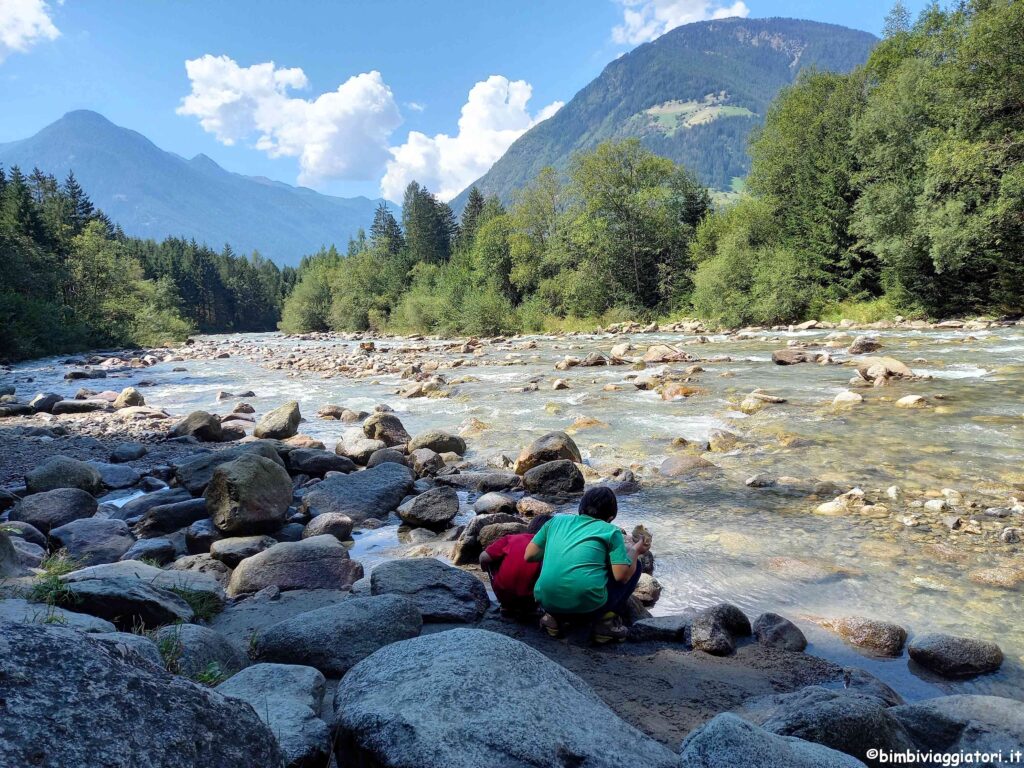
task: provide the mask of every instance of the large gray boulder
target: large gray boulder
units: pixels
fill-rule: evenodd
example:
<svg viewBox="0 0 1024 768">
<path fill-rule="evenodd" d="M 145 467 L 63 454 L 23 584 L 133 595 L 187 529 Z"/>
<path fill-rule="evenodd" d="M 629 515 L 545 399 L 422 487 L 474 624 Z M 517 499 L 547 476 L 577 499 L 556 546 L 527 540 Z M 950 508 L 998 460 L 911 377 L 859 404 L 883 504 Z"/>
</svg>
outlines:
<svg viewBox="0 0 1024 768">
<path fill-rule="evenodd" d="M 381 647 L 419 635 L 423 624 L 420 612 L 410 600 L 395 594 L 365 597 L 351 597 L 334 604 L 302 614 L 273 625 L 257 634 L 252 653 L 255 660 L 312 666 L 331 677 L 341 677 L 354 665 Z"/>
<path fill-rule="evenodd" d="M 130 631 L 141 626 L 151 628 L 182 621 L 186 622 L 194 619 L 194 613 L 188 603 L 176 593 L 130 577 L 107 577 L 105 578 L 83 579 L 67 583 L 59 597 L 66 607 L 72 607 L 78 611 L 109 620 L 122 630 Z"/>
<path fill-rule="evenodd" d="M 127 657 L 129 653 L 134 653 L 159 669 L 164 669 L 164 661 L 156 644 L 147 636 L 135 633 L 115 631 L 111 624 L 111 631 L 98 632 L 88 635 L 89 639 L 95 642 L 106 643 L 114 647 L 121 656 Z"/>
<path fill-rule="evenodd" d="M 224 438 L 220 417 L 205 411 L 194 411 L 173 426 L 169 433 L 170 437 L 193 437 L 202 442 L 221 442 Z"/>
<path fill-rule="evenodd" d="M 429 449 L 439 454 L 449 452 L 461 455 L 465 454 L 467 447 L 465 440 L 461 437 L 441 430 L 429 430 L 413 437 L 409 442 L 408 448 L 410 452 L 423 448 Z"/>
<path fill-rule="evenodd" d="M 977 752 L 1002 752 L 1005 759 L 992 765 L 1001 768 L 1020 765 L 1010 761 L 1009 755 L 1015 751 L 1024 751 L 1024 708 L 1019 701 L 1000 697 L 976 695 L 952 695 L 894 707 L 890 711 L 912 737 L 918 749 L 943 754 L 956 753 L 965 754 Z"/>
<path fill-rule="evenodd" d="M 373 454 L 380 450 L 386 449 L 387 445 L 381 440 L 367 438 L 361 428 L 355 427 L 343 432 L 341 440 L 336 444 L 335 454 L 348 458 L 358 465 L 366 466 Z"/>
<path fill-rule="evenodd" d="M 150 538 L 137 540 L 119 559 L 124 560 L 145 560 L 165 565 L 175 559 L 178 552 L 174 542 L 166 538 Z"/>
<path fill-rule="evenodd" d="M 851 645 L 872 655 L 892 657 L 900 657 L 907 636 L 906 629 L 894 623 L 860 616 L 847 616 L 824 620 L 822 626 L 836 633 Z"/>
<path fill-rule="evenodd" d="M 761 724 L 765 729 L 784 736 L 791 736 L 820 744 L 853 756 L 871 766 L 881 765 L 876 752 L 869 759 L 869 751 L 900 752 L 914 749 L 914 743 L 902 725 L 892 714 L 885 701 L 874 696 L 840 690 L 829 690 L 819 686 L 813 686 L 777 697 L 775 711 Z"/>
<path fill-rule="evenodd" d="M 227 697 L 239 699 L 248 703 L 260 718 L 276 736 L 285 758 L 285 768 L 323 768 L 331 763 L 332 748 L 329 727 L 319 716 L 326 687 L 325 677 L 314 668 L 306 666 L 262 663 L 250 666 L 216 687 L 216 691 Z"/>
<path fill-rule="evenodd" d="M 249 534 L 275 530 L 284 522 L 292 496 L 291 480 L 286 470 L 278 463 L 259 455 L 247 454 L 216 468 L 204 493 L 207 510 L 220 532 L 231 534 Z"/>
<path fill-rule="evenodd" d="M 914 638 L 907 650 L 912 660 L 931 671 L 948 678 L 964 678 L 997 671 L 1003 662 L 1003 654 L 999 646 L 993 642 L 938 633 L 931 633 Z"/>
<path fill-rule="evenodd" d="M 332 535 L 340 541 L 347 541 L 352 539 L 353 521 L 345 515 L 337 513 L 324 513 L 313 518 L 307 523 L 302 532 L 301 538 L 305 539 L 320 535 Z"/>
<path fill-rule="evenodd" d="M 216 578 L 209 574 L 191 570 L 175 570 L 158 568 L 142 562 L 131 560 L 83 568 L 61 577 L 62 581 L 69 584 L 89 580 L 120 579 L 130 579 L 179 595 L 187 595 L 191 599 L 203 602 L 216 608 L 221 607 L 225 600 L 224 590 Z"/>
<path fill-rule="evenodd" d="M 280 457 L 274 443 L 267 441 L 255 441 L 234 446 L 218 451 L 200 454 L 186 459 L 175 464 L 175 477 L 178 483 L 193 495 L 200 495 L 212 478 L 214 470 L 220 465 L 234 460 L 243 455 L 256 454 L 275 462 L 283 467 L 284 463 Z"/>
<path fill-rule="evenodd" d="M 818 744 L 791 737 L 779 736 L 746 721 L 731 713 L 722 713 L 689 734 L 682 744 L 680 764 L 688 768 L 813 768 L 864 768 L 864 763 L 854 757 Z"/>
<path fill-rule="evenodd" d="M 326 589 L 281 591 L 275 588 L 268 588 L 241 600 L 235 601 L 228 605 L 209 622 L 209 626 L 228 638 L 242 652 L 248 654 L 255 641 L 268 627 L 299 615 L 340 602 L 350 596 L 348 591 Z"/>
<path fill-rule="evenodd" d="M 370 591 L 372 595 L 393 594 L 402 595 L 413 601 L 426 622 L 477 622 L 483 615 L 490 604 L 486 589 L 481 581 L 469 573 L 434 558 L 410 558 L 385 562 L 375 567 L 370 576 Z"/>
<path fill-rule="evenodd" d="M 458 493 L 451 487 L 440 486 L 430 489 L 419 495 L 413 497 L 398 508 L 397 512 L 399 517 L 405 524 L 415 527 L 422 527 L 434 530 L 443 530 L 451 526 L 452 521 L 459 512 L 459 502 Z"/>
<path fill-rule="evenodd" d="M 524 475 L 531 469 L 544 463 L 559 460 L 566 460 L 577 463 L 581 463 L 582 459 L 579 449 L 571 437 L 564 432 L 556 431 L 542 436 L 521 451 L 513 467 L 515 474 Z"/>
<path fill-rule="evenodd" d="M 89 493 L 77 488 L 60 488 L 26 496 L 14 506 L 9 515 L 10 520 L 27 523 L 47 535 L 51 530 L 76 520 L 94 517 L 98 507 L 96 499 Z"/>
<path fill-rule="evenodd" d="M 40 624 L 55 624 L 72 628 L 85 632 L 111 632 L 116 629 L 111 622 L 87 614 L 17 598 L 0 599 L 0 622 L 6 622 Z"/>
<path fill-rule="evenodd" d="M 313 517 L 329 512 L 347 515 L 357 525 L 370 517 L 383 519 L 393 512 L 412 489 L 414 480 L 411 470 L 407 467 L 388 462 L 366 470 L 345 475 L 331 476 L 319 483 L 302 498 L 301 510 Z"/>
<path fill-rule="evenodd" d="M 247 661 L 231 643 L 218 632 L 210 628 L 194 624 L 177 624 L 162 627 L 153 634 L 153 638 L 159 646 L 164 649 L 163 658 L 170 671 L 193 679 L 204 673 L 227 677 L 236 673 L 247 665 Z"/>
<path fill-rule="evenodd" d="M 347 548 L 332 535 L 320 535 L 294 542 L 282 542 L 241 561 L 233 572 L 228 589 L 230 595 L 256 592 L 266 587 L 274 586 L 281 590 L 304 589 L 342 589 L 350 587 L 354 582 L 363 577 L 362 565 L 350 559 Z"/>
<path fill-rule="evenodd" d="M 301 416 L 299 406 L 296 401 L 290 401 L 269 412 L 262 417 L 254 429 L 254 436 L 258 438 L 279 439 L 286 439 L 297 434 Z"/>
<path fill-rule="evenodd" d="M 26 486 L 29 493 L 34 494 L 61 488 L 77 488 L 95 495 L 103 490 L 102 478 L 96 469 L 79 460 L 63 456 L 55 456 L 28 472 L 25 477 Z"/>
<path fill-rule="evenodd" d="M 140 768 L 223 768 L 230 765 L 251 768 L 280 768 L 283 758 L 273 734 L 249 706 L 149 665 L 137 663 L 135 653 L 123 654 L 115 645 L 95 642 L 76 630 L 54 626 L 4 624 L 0 629 L 0 666 L 3 682 L 3 715 L 0 719 L 0 765 L 63 768 L 74 766 L 129 766 Z"/>
<path fill-rule="evenodd" d="M 400 420 L 394 413 L 386 412 L 375 412 L 362 424 L 363 434 L 369 439 L 382 441 L 387 448 L 406 444 L 412 439 Z"/>
<path fill-rule="evenodd" d="M 545 496 L 561 496 L 582 492 L 585 485 L 584 476 L 575 463 L 569 460 L 559 460 L 546 462 L 527 471 L 523 477 L 523 484 L 527 491 L 534 494 Z"/>
<path fill-rule="evenodd" d="M 56 547 L 66 549 L 69 557 L 82 565 L 87 566 L 115 562 L 131 548 L 136 539 L 124 521 L 116 519 L 89 518 L 76 520 L 51 530 L 50 538 Z"/>
<path fill-rule="evenodd" d="M 386 646 L 352 668 L 339 684 L 335 697 L 336 751 L 352 764 L 393 768 L 412 766 L 419 768 L 480 768 L 485 765 L 518 768 L 555 765 L 591 768 L 634 765 L 646 768 L 678 768 L 678 756 L 620 719 L 579 677 L 519 641 L 483 630 L 458 629 L 416 638 Z M 502 691 L 500 696 L 489 697 L 487 706 L 479 706 L 480 691 Z"/>
<path fill-rule="evenodd" d="M 10 578 L 14 578 L 26 575 L 26 571 L 19 556 L 19 552 L 8 533 L 0 528 L 0 580 Z M 24 545 L 28 542 L 22 542 Z"/>
</svg>

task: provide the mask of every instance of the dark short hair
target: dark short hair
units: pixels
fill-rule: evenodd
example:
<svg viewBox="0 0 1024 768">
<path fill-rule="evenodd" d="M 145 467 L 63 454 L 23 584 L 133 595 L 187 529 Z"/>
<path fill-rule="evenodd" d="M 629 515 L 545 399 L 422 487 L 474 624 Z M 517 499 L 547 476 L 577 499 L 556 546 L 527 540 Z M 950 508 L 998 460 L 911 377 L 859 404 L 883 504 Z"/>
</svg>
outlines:
<svg viewBox="0 0 1024 768">
<path fill-rule="evenodd" d="M 617 514 L 617 499 L 613 491 L 606 486 L 597 486 L 585 491 L 579 505 L 579 514 L 585 515 L 606 521 L 613 519 Z"/>
<path fill-rule="evenodd" d="M 526 532 L 533 535 L 537 534 L 545 524 L 553 518 L 553 514 L 549 513 L 545 513 L 532 518 L 527 527 Z"/>
</svg>

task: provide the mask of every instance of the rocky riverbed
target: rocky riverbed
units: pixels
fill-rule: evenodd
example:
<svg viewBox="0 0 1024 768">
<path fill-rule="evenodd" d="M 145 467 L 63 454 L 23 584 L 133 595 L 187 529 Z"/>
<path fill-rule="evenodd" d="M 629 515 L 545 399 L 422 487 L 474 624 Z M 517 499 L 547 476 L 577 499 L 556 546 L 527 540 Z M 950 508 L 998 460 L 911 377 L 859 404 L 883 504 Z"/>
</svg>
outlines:
<svg viewBox="0 0 1024 768">
<path fill-rule="evenodd" d="M 157 765 L 327 765 L 332 752 L 339 765 L 606 765 L 630 759 L 653 765 L 756 765 L 834 765 L 874 764 L 868 748 L 1005 749 L 1024 740 L 1020 698 L 1024 641 L 1017 619 L 1023 578 L 1024 328 L 1011 322 L 743 329 L 726 335 L 686 322 L 669 328 L 622 326 L 583 336 L 456 340 L 262 335 L 200 338 L 181 348 L 108 352 L 21 364 L 0 374 L 0 561 L 4 578 L 0 614 L 2 637 L 0 754 L 16 764 L 96 764 L 123 735 L 120 707 L 179 713 L 159 723 L 157 743 L 120 744 Z M 569 511 L 585 485 L 606 482 L 619 492 L 624 528 L 643 522 L 656 539 L 633 603 L 631 641 L 618 649 L 592 649 L 581 631 L 560 642 L 499 618 L 475 561 L 480 547 L 542 511 Z M 79 724 L 68 763 L 45 722 L 47 700 Z M 240 723 L 234 736 L 202 721 L 204 707 Z M 56 675 L 74 692 L 66 698 L 40 680 Z M 194 736 L 194 754 L 179 746 L 183 732 Z"/>
</svg>

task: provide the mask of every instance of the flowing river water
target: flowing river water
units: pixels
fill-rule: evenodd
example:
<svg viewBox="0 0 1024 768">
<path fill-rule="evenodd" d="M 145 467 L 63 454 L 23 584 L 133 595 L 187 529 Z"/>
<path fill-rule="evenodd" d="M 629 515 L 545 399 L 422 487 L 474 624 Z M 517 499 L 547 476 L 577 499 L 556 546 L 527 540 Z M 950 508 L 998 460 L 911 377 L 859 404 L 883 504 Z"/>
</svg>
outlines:
<svg viewBox="0 0 1024 768">
<path fill-rule="evenodd" d="M 658 577 L 664 589 L 656 615 L 730 600 L 752 616 L 769 609 L 796 620 L 809 636 L 811 652 L 871 670 L 911 699 L 951 691 L 1024 697 L 1023 584 L 1001 588 L 971 578 L 980 569 L 1024 569 L 1022 547 L 999 541 L 1001 528 L 1024 524 L 1018 510 L 999 520 L 985 510 L 1010 507 L 1024 494 L 1024 327 L 978 331 L 896 330 L 873 332 L 885 346 L 879 353 L 895 357 L 931 379 L 861 390 L 865 402 L 851 409 L 834 410 L 833 397 L 848 387 L 854 368 L 838 365 L 774 366 L 770 353 L 793 339 L 821 342 L 829 331 L 765 332 L 743 339 L 721 336 L 685 349 L 703 358 L 728 355 L 729 361 L 701 364 L 705 370 L 695 376 L 698 395 L 666 402 L 655 392 L 635 388 L 631 366 L 553 368 L 567 354 L 607 353 L 614 344 L 630 341 L 640 350 L 657 342 L 683 344 L 695 337 L 664 334 L 534 337 L 536 349 L 496 348 L 479 360 L 509 364 L 472 365 L 475 356 L 448 350 L 433 357 L 465 357 L 466 366 L 444 374 L 472 379 L 453 386 L 449 398 L 402 399 L 394 393 L 405 383 L 396 375 L 357 378 L 268 369 L 262 361 L 356 346 L 354 341 L 297 340 L 272 333 L 216 338 L 238 347 L 229 359 L 163 363 L 133 373 L 120 387 L 145 378 L 156 385 L 144 390 L 148 403 L 181 415 L 197 408 L 226 413 L 234 401 L 217 402 L 217 391 L 254 390 L 257 414 L 295 398 L 307 420 L 299 430 L 332 446 L 348 425 L 314 416 L 327 402 L 365 410 L 386 401 L 413 434 L 431 427 L 456 431 L 471 417 L 484 424 L 468 437 L 470 461 L 483 465 L 503 453 L 513 459 L 520 448 L 548 430 L 569 430 L 587 462 L 601 474 L 619 466 L 634 468 L 642 484 L 638 492 L 622 496 L 619 522 L 628 528 L 641 521 L 653 532 Z M 814 624 L 814 618 L 851 615 L 895 621 L 912 635 L 936 630 L 998 641 L 1007 656 L 1002 672 L 970 682 L 949 685 L 909 670 L 907 660 L 869 660 Z M 815 514 L 815 507 L 833 497 L 811 497 L 804 486 L 751 489 L 744 480 L 758 473 L 793 477 L 810 484 L 832 481 L 842 492 L 857 486 L 888 509 L 835 515 Z M 665 458 L 683 452 L 672 440 L 704 441 L 715 428 L 737 433 L 741 442 L 730 451 L 703 454 L 720 468 L 681 478 L 663 478 L 657 470 Z M 981 535 L 949 530 L 937 514 L 908 527 L 903 518 L 944 488 L 961 492 L 965 504 L 946 513 L 983 521 Z M 369 568 L 398 545 L 396 526 L 359 535 L 353 555 Z M 18 374 L 32 373 L 40 390 L 69 391 L 54 360 L 18 365 Z M 787 400 L 748 417 L 738 410 L 739 400 L 756 387 Z M 925 395 L 929 408 L 897 409 L 893 401 L 907 394 Z M 904 492 L 896 502 L 884 490 L 895 485 Z M 565 378 L 569 389 L 552 390 L 555 378 Z M 540 378 L 537 391 L 521 391 L 531 380 Z M 399 347 L 408 342 L 378 341 L 378 347 Z M 848 357 L 841 348 L 832 350 L 840 361 Z"/>
</svg>

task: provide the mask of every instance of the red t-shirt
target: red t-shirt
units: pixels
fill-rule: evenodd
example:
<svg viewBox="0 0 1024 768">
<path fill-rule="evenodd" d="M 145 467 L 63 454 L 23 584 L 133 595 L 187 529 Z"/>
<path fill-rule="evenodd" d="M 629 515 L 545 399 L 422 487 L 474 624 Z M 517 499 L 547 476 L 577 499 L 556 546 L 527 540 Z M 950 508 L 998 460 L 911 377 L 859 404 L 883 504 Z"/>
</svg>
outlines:
<svg viewBox="0 0 1024 768">
<path fill-rule="evenodd" d="M 491 580 L 492 587 L 500 602 L 503 598 L 524 599 L 532 599 L 535 584 L 539 576 L 541 568 L 541 562 L 528 562 L 525 558 L 525 551 L 533 538 L 533 534 L 525 533 L 504 536 L 493 543 L 484 551 L 495 560 L 501 560 Z"/>
</svg>

